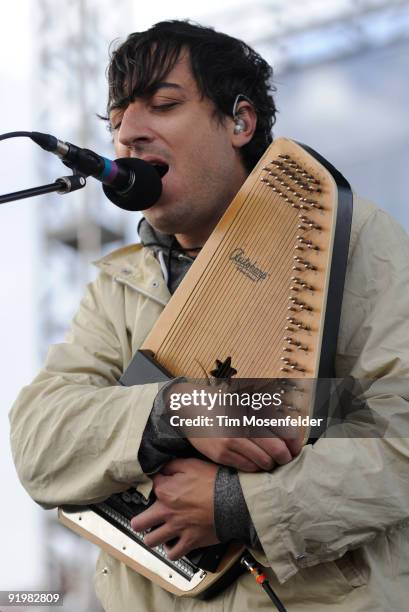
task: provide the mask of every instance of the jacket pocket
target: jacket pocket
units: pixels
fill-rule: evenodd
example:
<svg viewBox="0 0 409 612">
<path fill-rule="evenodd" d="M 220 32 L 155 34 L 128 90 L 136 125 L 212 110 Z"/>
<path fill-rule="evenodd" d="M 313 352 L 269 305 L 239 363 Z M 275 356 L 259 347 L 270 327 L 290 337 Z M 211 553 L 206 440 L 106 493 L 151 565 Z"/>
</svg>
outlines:
<svg viewBox="0 0 409 612">
<path fill-rule="evenodd" d="M 357 549 L 352 551 L 348 551 L 340 558 L 333 562 L 346 581 L 353 587 L 359 587 L 368 583 L 368 579 L 367 571 L 366 571 L 361 549 Z"/>
</svg>

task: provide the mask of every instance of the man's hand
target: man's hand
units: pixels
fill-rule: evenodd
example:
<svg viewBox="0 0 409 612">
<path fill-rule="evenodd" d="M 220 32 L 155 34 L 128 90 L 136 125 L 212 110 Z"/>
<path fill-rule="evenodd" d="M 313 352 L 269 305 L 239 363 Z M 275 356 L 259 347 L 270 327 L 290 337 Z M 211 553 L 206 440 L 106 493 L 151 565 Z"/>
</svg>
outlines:
<svg viewBox="0 0 409 612">
<path fill-rule="evenodd" d="M 282 465 L 290 462 L 295 455 L 299 453 L 302 444 L 296 440 L 287 440 L 285 441 L 275 437 L 263 438 L 194 438 L 188 437 L 190 443 L 204 455 L 216 463 L 227 466 L 246 472 L 269 471 L 277 464 Z"/>
<path fill-rule="evenodd" d="M 193 459 L 176 459 L 171 461 L 157 474 L 153 478 L 153 490 L 157 499 L 151 507 L 131 520 L 131 526 L 136 531 L 144 531 L 148 529 L 153 530 L 144 536 L 144 542 L 151 547 L 178 539 L 172 546 L 165 546 L 169 559 L 174 560 L 199 547 L 218 543 L 214 523 L 214 490 L 216 475 L 218 467 L 211 463 L 191 458 Z"/>
<path fill-rule="evenodd" d="M 283 465 L 290 462 L 300 451 L 302 446 L 302 439 L 298 436 L 294 436 L 294 430 L 287 431 L 285 427 L 277 429 L 274 433 L 270 431 L 270 437 L 197 437 L 193 434 L 188 436 L 185 428 L 181 427 L 181 432 L 200 453 L 215 463 L 247 472 L 270 471 L 277 465 Z M 192 396 L 195 391 L 200 391 L 202 386 L 190 381 L 178 382 L 169 387 L 165 401 L 171 410 L 170 397 L 173 393 L 181 396 L 185 394 Z M 183 407 L 183 416 L 194 417 L 198 415 L 197 406 Z M 211 388 L 203 383 L 203 389 L 207 391 Z M 216 389 L 224 389 L 223 385 L 219 385 Z M 231 390 L 236 391 L 234 385 Z M 230 386 L 225 389 L 231 391 Z M 240 386 L 236 389 L 240 392 Z"/>
</svg>

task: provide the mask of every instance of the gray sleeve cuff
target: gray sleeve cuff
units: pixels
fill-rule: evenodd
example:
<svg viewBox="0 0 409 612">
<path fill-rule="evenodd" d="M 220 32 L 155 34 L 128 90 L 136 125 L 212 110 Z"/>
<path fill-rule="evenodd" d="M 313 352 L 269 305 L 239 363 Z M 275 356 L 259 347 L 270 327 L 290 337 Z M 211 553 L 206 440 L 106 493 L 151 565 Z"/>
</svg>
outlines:
<svg viewBox="0 0 409 612">
<path fill-rule="evenodd" d="M 232 540 L 236 540 L 254 548 L 261 547 L 255 528 L 250 516 L 241 487 L 237 472 L 231 468 L 225 467 L 220 467 L 217 473 L 215 485 L 214 507 L 215 527 L 218 539 L 222 542 L 227 542 Z"/>
<path fill-rule="evenodd" d="M 155 473 L 167 462 L 174 457 L 187 456 L 192 448 L 188 440 L 182 437 L 179 431 L 171 427 L 162 417 L 166 410 L 166 397 L 169 390 L 174 383 L 184 381 L 184 377 L 179 377 L 162 386 L 155 398 L 151 413 L 143 433 L 142 439 L 138 454 L 138 458 L 144 473 L 149 474 Z"/>
</svg>

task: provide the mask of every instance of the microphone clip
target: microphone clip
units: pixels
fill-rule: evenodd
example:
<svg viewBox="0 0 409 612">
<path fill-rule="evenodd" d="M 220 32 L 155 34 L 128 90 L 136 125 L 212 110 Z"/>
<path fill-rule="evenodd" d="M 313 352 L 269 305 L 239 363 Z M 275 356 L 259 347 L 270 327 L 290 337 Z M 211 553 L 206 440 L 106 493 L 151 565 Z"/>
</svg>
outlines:
<svg viewBox="0 0 409 612">
<path fill-rule="evenodd" d="M 73 175 L 60 177 L 58 178 L 52 183 L 31 188 L 22 190 L 8 194 L 0 195 L 0 204 L 2 204 L 48 193 L 55 192 L 62 195 L 73 192 L 86 186 L 86 178 L 81 174 L 74 173 Z"/>
</svg>

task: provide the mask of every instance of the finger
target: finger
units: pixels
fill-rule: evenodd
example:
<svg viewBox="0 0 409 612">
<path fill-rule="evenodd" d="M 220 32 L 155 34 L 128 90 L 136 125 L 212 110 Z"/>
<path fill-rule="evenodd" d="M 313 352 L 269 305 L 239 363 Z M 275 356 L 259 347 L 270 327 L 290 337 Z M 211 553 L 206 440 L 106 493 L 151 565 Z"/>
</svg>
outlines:
<svg viewBox="0 0 409 612">
<path fill-rule="evenodd" d="M 153 485 L 153 490 L 155 494 L 156 492 L 157 487 L 164 484 L 168 481 L 169 481 L 169 476 L 162 475 L 161 473 L 157 473 L 152 477 Z"/>
<path fill-rule="evenodd" d="M 174 477 L 161 475 L 162 474 L 157 474 L 153 479 L 153 485 L 152 490 L 157 499 L 163 502 L 163 494 L 169 490 L 169 486 L 172 481 Z"/>
<path fill-rule="evenodd" d="M 251 473 L 260 471 L 259 466 L 245 457 L 233 451 L 228 450 L 223 454 L 223 459 L 220 463 L 223 465 L 232 467 L 238 470 Z"/>
<path fill-rule="evenodd" d="M 144 531 L 150 528 L 163 524 L 165 520 L 166 514 L 165 509 L 161 503 L 156 501 L 152 506 L 140 514 L 136 516 L 131 519 L 131 527 L 136 531 Z"/>
<path fill-rule="evenodd" d="M 144 536 L 144 543 L 148 546 L 153 547 L 168 542 L 179 535 L 169 524 L 164 524 Z"/>
<path fill-rule="evenodd" d="M 278 434 L 277 438 L 281 439 L 286 445 L 289 451 L 293 457 L 297 455 L 300 451 L 302 447 L 303 437 L 299 435 L 296 435 L 295 431 L 290 435 L 286 432 Z"/>
<path fill-rule="evenodd" d="M 280 465 L 283 465 L 290 462 L 292 460 L 292 456 L 285 442 L 278 438 L 273 437 L 269 438 L 253 438 L 253 441 L 264 449 L 273 460 Z"/>
<path fill-rule="evenodd" d="M 284 440 L 290 452 L 293 457 L 297 456 L 300 452 L 302 448 L 303 444 L 303 439 L 300 437 L 294 437 L 296 438 L 286 439 Z"/>
<path fill-rule="evenodd" d="M 268 471 L 274 467 L 274 459 L 253 439 L 238 438 L 232 440 L 232 449 L 236 452 L 244 456 L 252 462 L 256 464 L 260 469 Z"/>
<path fill-rule="evenodd" d="M 165 550 L 170 560 L 174 561 L 184 556 L 194 548 L 194 544 L 190 543 L 186 538 L 180 537 L 177 541 L 173 546 L 165 545 Z"/>
</svg>

